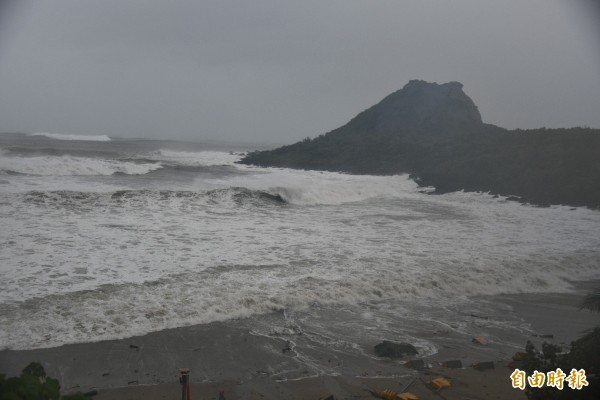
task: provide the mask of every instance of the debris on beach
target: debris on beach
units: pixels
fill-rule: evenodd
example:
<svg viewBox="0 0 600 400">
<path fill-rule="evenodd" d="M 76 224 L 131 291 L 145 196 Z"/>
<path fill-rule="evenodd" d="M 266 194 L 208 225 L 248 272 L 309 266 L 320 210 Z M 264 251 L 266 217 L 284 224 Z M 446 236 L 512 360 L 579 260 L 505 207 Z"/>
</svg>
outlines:
<svg viewBox="0 0 600 400">
<path fill-rule="evenodd" d="M 414 394 L 409 392 L 397 393 L 392 390 L 388 389 L 384 389 L 382 390 L 377 390 L 370 392 L 375 396 L 382 399 L 387 400 L 419 400 L 419 397 Z"/>
<path fill-rule="evenodd" d="M 527 355 L 526 353 L 522 352 L 516 352 L 512 357 L 512 361 L 508 363 L 507 367 L 511 369 L 520 368 L 518 369 L 524 368 L 524 361 Z"/>
<path fill-rule="evenodd" d="M 437 390 L 440 390 L 444 388 L 451 387 L 451 384 L 449 380 L 443 377 L 437 377 L 439 378 L 432 379 L 430 382 L 431 387 L 432 387 Z"/>
<path fill-rule="evenodd" d="M 442 366 L 446 368 L 463 368 L 463 365 L 461 360 L 450 360 L 442 362 Z"/>
<path fill-rule="evenodd" d="M 416 395 L 412 393 L 409 392 L 399 393 L 398 398 L 400 400 L 419 400 L 419 397 Z"/>
<path fill-rule="evenodd" d="M 408 343 L 396 343 L 385 340 L 383 342 L 376 345 L 374 347 L 375 354 L 380 357 L 397 358 L 401 358 L 407 355 L 417 355 L 418 353 L 415 347 Z"/>
<path fill-rule="evenodd" d="M 494 362 L 492 361 L 489 361 L 485 362 L 480 362 L 473 365 L 474 368 L 479 371 L 483 371 L 493 369 L 495 368 Z"/>
<path fill-rule="evenodd" d="M 472 339 L 472 341 L 473 343 L 481 345 L 486 345 L 490 342 L 487 339 L 481 336 L 477 336 Z"/>
</svg>

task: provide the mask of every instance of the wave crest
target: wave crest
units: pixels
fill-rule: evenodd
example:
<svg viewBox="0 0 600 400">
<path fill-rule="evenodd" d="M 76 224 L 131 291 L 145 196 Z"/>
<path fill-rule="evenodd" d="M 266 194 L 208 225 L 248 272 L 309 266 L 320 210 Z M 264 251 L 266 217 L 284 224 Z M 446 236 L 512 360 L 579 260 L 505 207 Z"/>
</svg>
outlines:
<svg viewBox="0 0 600 400">
<path fill-rule="evenodd" d="M 52 139 L 59 140 L 67 140 L 88 141 L 98 141 L 102 142 L 111 141 L 110 137 L 106 135 L 75 135 L 71 134 L 51 133 L 39 132 L 41 133 L 34 133 L 29 136 L 44 136 Z"/>
<path fill-rule="evenodd" d="M 160 149 L 149 154 L 149 158 L 157 161 L 171 163 L 178 165 L 197 167 L 198 166 L 214 166 L 233 165 L 241 158 L 240 154 L 229 152 L 230 153 L 219 151 L 200 151 L 196 152 L 168 150 L 164 149 Z"/>
<path fill-rule="evenodd" d="M 59 156 L 15 157 L 8 157 L 0 153 L 0 170 L 8 173 L 41 176 L 89 176 L 102 175 L 106 176 L 118 173 L 130 175 L 142 175 L 163 167 L 159 162 L 140 163 L 117 160 L 98 159 L 85 157 L 76 157 L 67 155 Z"/>
<path fill-rule="evenodd" d="M 337 205 L 345 203 L 359 202 L 378 197 L 390 197 L 407 196 L 416 191 L 417 184 L 406 175 L 382 176 L 354 175 L 332 172 L 293 170 L 289 169 L 262 168 L 249 167 L 245 169 L 248 174 L 214 181 L 218 184 L 233 186 L 242 186 L 254 190 L 261 190 L 280 197 L 289 203 L 299 205 Z"/>
</svg>

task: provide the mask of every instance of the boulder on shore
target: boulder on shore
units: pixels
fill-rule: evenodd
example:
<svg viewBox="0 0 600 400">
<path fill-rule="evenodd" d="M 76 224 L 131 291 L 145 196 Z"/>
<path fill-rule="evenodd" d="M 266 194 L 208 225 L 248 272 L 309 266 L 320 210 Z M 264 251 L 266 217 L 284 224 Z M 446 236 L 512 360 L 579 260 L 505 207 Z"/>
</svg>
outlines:
<svg viewBox="0 0 600 400">
<path fill-rule="evenodd" d="M 383 342 L 376 345 L 374 347 L 375 354 L 380 357 L 396 358 L 400 358 L 406 355 L 414 355 L 418 354 L 416 348 L 412 345 L 408 343 L 396 343 L 384 340 Z"/>
</svg>

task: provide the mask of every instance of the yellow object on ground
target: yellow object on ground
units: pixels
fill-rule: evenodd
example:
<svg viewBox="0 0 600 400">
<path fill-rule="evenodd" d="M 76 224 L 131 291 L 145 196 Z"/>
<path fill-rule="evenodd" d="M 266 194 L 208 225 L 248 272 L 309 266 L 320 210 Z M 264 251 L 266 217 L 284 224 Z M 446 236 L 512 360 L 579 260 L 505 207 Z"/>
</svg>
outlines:
<svg viewBox="0 0 600 400">
<path fill-rule="evenodd" d="M 432 379 L 430 383 L 433 388 L 437 390 L 438 390 L 452 386 L 451 385 L 448 379 L 441 377 L 437 377 L 439 378 Z"/>
<path fill-rule="evenodd" d="M 477 336 L 472 339 L 472 342 L 477 344 L 484 345 L 488 344 L 488 340 L 485 338 L 481 336 Z"/>
<path fill-rule="evenodd" d="M 397 399 L 402 400 L 419 400 L 419 397 L 413 393 L 405 392 L 397 395 Z"/>
<path fill-rule="evenodd" d="M 389 389 L 386 389 L 382 390 L 376 390 L 372 393 L 381 398 L 385 400 L 398 400 L 399 398 L 399 394 Z"/>
<path fill-rule="evenodd" d="M 372 393 L 378 397 L 387 400 L 419 400 L 418 396 L 412 393 L 406 392 L 402 393 L 398 393 L 393 391 L 389 389 L 385 389 L 383 390 L 376 390 Z"/>
</svg>

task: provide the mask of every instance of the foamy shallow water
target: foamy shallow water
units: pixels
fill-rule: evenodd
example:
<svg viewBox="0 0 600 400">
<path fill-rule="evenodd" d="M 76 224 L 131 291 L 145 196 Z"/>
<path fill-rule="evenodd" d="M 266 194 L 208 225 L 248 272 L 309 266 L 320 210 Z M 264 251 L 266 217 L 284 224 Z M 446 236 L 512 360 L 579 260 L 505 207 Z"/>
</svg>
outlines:
<svg viewBox="0 0 600 400">
<path fill-rule="evenodd" d="M 393 315 L 416 316 L 458 326 L 454 316 L 432 315 L 436 305 L 462 304 L 478 294 L 569 291 L 569 280 L 599 277 L 600 212 L 566 207 L 535 208 L 483 194 L 457 193 L 438 196 L 425 194 L 406 176 L 382 177 L 247 167 L 235 164 L 240 155 L 214 150 L 184 151 L 165 149 L 140 150 L 138 154 L 92 157 L 95 164 L 157 166 L 144 172 L 118 170 L 111 174 L 63 174 L 77 166 L 67 160 L 81 155 L 70 148 L 67 154 L 16 154 L 15 149 L 4 150 L 1 166 L 4 172 L 0 195 L 0 342 L 6 348 L 25 349 L 132 336 L 168 328 L 263 314 L 282 309 L 307 313 L 321 307 L 347 309 L 382 323 Z M 15 167 L 41 162 L 61 170 L 48 175 L 15 171 Z M 424 315 L 418 304 L 428 304 Z"/>
</svg>

